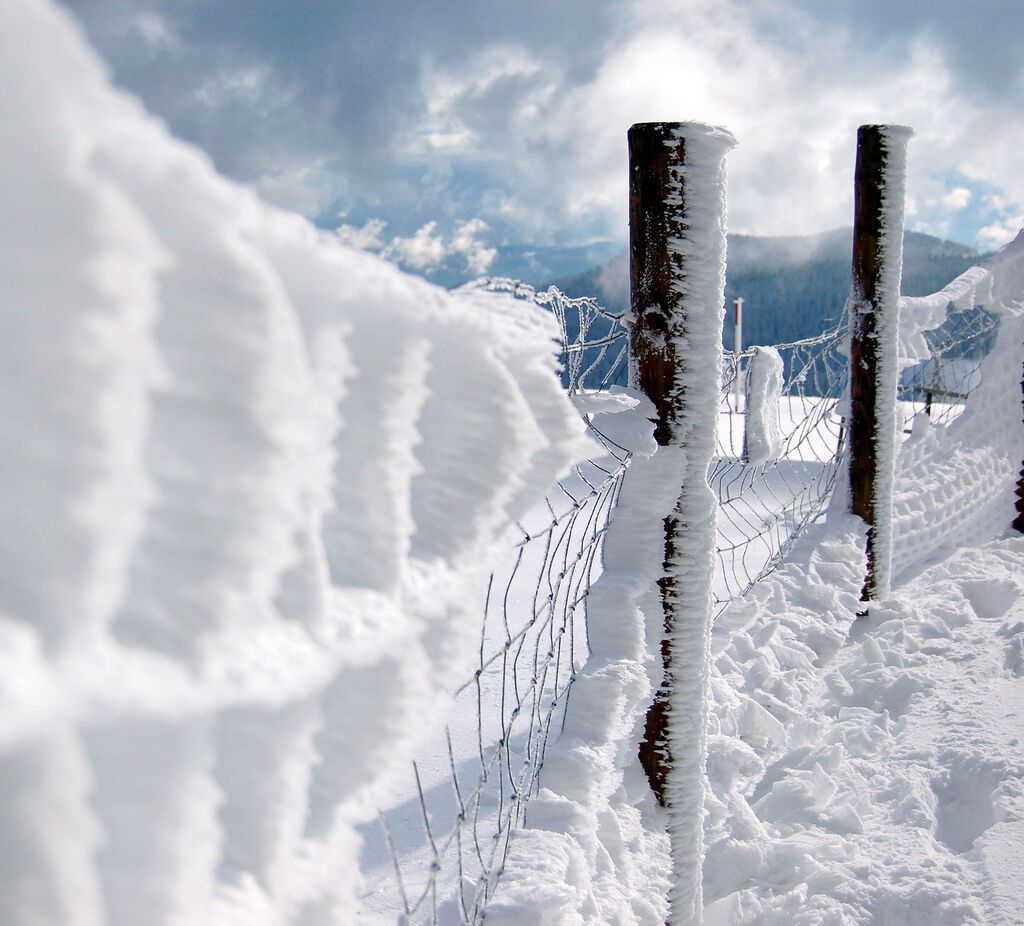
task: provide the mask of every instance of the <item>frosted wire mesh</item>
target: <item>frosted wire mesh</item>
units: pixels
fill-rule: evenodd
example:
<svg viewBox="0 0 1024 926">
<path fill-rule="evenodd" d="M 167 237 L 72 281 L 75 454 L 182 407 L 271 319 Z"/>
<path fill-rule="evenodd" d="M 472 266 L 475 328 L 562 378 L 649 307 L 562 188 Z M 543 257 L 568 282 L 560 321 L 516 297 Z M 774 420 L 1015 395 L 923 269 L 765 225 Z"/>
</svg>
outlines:
<svg viewBox="0 0 1024 926">
<path fill-rule="evenodd" d="M 723 384 L 716 456 L 710 468 L 709 480 L 720 501 L 713 601 L 716 614 L 776 568 L 802 530 L 824 513 L 838 474 L 846 440 L 838 407 L 848 379 L 846 349 L 848 334 L 845 323 L 817 337 L 775 346 L 783 361 L 784 380 L 779 410 L 782 439 L 779 455 L 753 465 L 745 461 L 746 402 L 745 373 L 755 349 L 724 355 Z"/>
<path fill-rule="evenodd" d="M 548 742 L 560 732 L 576 673 L 588 657 L 587 595 L 600 570 L 600 555 L 608 522 L 630 455 L 590 427 L 605 453 L 577 467 L 509 538 L 509 556 L 481 593 L 481 629 L 477 658 L 454 693 L 454 704 L 443 739 L 412 765 L 403 802 L 380 812 L 377 828 L 365 830 L 364 870 L 391 866 L 393 877 L 379 880 L 364 900 L 364 910 L 398 914 L 400 922 L 412 924 L 479 923 L 495 890 L 515 831 L 523 824 L 526 804 L 538 790 Z M 542 293 L 509 280 L 482 280 L 475 287 L 530 300 L 550 310 L 560 325 L 564 383 L 569 393 L 599 390 L 626 379 L 628 338 L 619 318 L 590 299 L 571 299 L 554 288 Z"/>
<path fill-rule="evenodd" d="M 982 381 L 982 362 L 993 345 L 999 319 L 982 308 L 971 308 L 962 311 L 949 310 L 943 323 L 939 328 L 924 333 L 931 356 L 901 370 L 898 393 L 907 432 L 913 427 L 913 419 L 920 415 L 928 417 L 933 424 L 949 424 L 960 415 L 968 398 Z"/>
</svg>

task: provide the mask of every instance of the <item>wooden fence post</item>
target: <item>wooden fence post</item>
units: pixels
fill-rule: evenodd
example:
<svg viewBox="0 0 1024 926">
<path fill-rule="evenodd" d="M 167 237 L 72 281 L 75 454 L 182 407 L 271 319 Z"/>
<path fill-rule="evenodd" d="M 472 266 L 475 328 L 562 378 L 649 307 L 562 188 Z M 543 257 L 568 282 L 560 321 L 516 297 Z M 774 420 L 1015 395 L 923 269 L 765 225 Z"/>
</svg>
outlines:
<svg viewBox="0 0 1024 926">
<path fill-rule="evenodd" d="M 1023 461 L 1016 487 L 1016 492 L 1015 509 L 1017 514 L 1011 525 L 1019 532 L 1024 533 L 1024 463 Z M 1021 386 L 1022 388 L 1022 409 L 1024 409 L 1024 378 L 1022 378 Z"/>
<path fill-rule="evenodd" d="M 661 643 L 663 678 L 647 717 L 639 757 L 655 795 L 668 810 L 673 859 L 670 925 L 700 923 L 702 905 L 703 803 L 712 570 L 714 560 L 716 502 L 707 481 L 721 403 L 722 329 L 724 318 L 725 201 L 723 156 L 736 143 L 727 131 L 694 123 L 645 123 L 629 129 L 630 184 L 631 380 L 651 399 L 656 409 L 655 436 L 667 478 L 680 481 L 675 510 L 666 513 L 664 567 L 659 581 L 665 630 Z"/>
<path fill-rule="evenodd" d="M 867 523 L 867 572 L 861 600 L 865 602 L 888 595 L 892 560 L 892 498 L 897 439 L 898 324 L 902 261 L 906 144 L 913 132 L 905 126 L 865 125 L 858 129 L 855 177 L 855 205 L 852 268 L 852 289 L 848 304 L 851 333 L 850 365 L 849 462 L 850 509 Z"/>
</svg>

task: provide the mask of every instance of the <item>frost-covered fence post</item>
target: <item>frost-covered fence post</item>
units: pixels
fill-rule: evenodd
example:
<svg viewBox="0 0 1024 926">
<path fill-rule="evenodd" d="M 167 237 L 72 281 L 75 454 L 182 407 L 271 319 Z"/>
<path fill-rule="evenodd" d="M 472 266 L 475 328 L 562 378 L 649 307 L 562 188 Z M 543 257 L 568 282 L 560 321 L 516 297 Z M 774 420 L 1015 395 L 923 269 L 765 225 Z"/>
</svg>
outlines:
<svg viewBox="0 0 1024 926">
<path fill-rule="evenodd" d="M 855 176 L 855 206 L 852 269 L 852 288 L 848 303 L 851 337 L 850 359 L 849 464 L 850 509 L 867 523 L 867 573 L 862 595 L 864 602 L 885 596 L 889 589 L 893 541 L 891 527 L 893 478 L 897 441 L 898 324 L 902 263 L 906 146 L 913 131 L 904 126 L 866 125 L 858 128 Z"/>
<path fill-rule="evenodd" d="M 664 633 L 661 643 L 663 678 L 647 717 L 639 758 L 657 798 L 667 808 L 674 866 L 669 921 L 672 926 L 700 923 L 702 907 L 703 803 L 712 575 L 716 536 L 716 499 L 707 482 L 707 469 L 713 455 L 721 395 L 726 230 L 724 156 L 736 142 L 727 130 L 695 123 L 650 123 L 633 125 L 628 134 L 630 161 L 630 254 L 632 327 L 631 338 L 631 382 L 649 396 L 656 408 L 655 437 L 659 446 L 652 478 L 680 486 L 675 506 L 664 512 L 665 548 L 660 587 Z"/>
<path fill-rule="evenodd" d="M 742 309 L 744 301 L 743 297 L 735 297 L 734 302 L 734 343 L 733 347 L 734 367 L 735 412 L 739 413 L 742 409 L 742 399 L 743 389 L 741 371 L 741 362 L 740 357 L 743 349 L 742 318 Z"/>
<path fill-rule="evenodd" d="M 1016 516 L 1011 525 L 1019 532 L 1024 533 L 1024 461 L 1022 461 L 1021 468 L 1015 491 L 1016 496 L 1015 501 Z M 1024 379 L 1023 377 L 1021 382 L 1022 394 L 1022 408 L 1024 408 Z"/>
</svg>

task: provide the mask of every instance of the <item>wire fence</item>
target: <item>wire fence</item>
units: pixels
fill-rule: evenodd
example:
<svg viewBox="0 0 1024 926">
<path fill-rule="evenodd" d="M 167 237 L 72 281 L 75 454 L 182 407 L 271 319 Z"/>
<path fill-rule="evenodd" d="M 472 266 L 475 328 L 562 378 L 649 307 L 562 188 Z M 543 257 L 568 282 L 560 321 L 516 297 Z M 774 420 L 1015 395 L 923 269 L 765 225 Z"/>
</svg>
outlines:
<svg viewBox="0 0 1024 926">
<path fill-rule="evenodd" d="M 763 413 L 778 419 L 778 442 L 771 452 L 754 461 L 748 453 L 750 397 L 746 375 L 761 348 L 753 347 L 737 355 L 729 351 L 725 356 L 717 451 L 709 473 L 709 482 L 719 498 L 716 575 L 712 593 L 716 615 L 731 601 L 747 593 L 754 584 L 777 568 L 799 534 L 825 511 L 840 468 L 846 440 L 839 405 L 847 382 L 846 346 L 848 330 L 844 322 L 819 336 L 773 347 L 782 363 L 781 390 L 767 399 L 770 407 Z"/>
<path fill-rule="evenodd" d="M 981 383 L 983 360 L 993 345 L 999 322 L 998 318 L 981 307 L 958 309 L 951 304 L 940 327 L 923 333 L 928 347 L 928 357 L 904 368 L 900 375 L 898 399 L 903 405 L 905 428 L 909 433 L 917 416 L 925 416 L 934 424 L 949 424 L 959 416 L 967 400 Z"/>
<path fill-rule="evenodd" d="M 587 634 L 587 595 L 600 570 L 600 555 L 609 518 L 630 460 L 629 454 L 587 423 L 603 453 L 576 467 L 510 536 L 506 563 L 491 575 L 482 602 L 481 634 L 475 661 L 455 691 L 450 720 L 441 743 L 417 759 L 401 792 L 412 796 L 380 813 L 376 827 L 365 830 L 364 870 L 376 868 L 380 876 L 364 899 L 364 911 L 393 914 L 406 924 L 479 923 L 496 888 L 514 832 L 523 824 L 527 801 L 537 792 L 548 743 L 561 730 L 575 675 L 589 654 Z M 600 307 L 594 299 L 571 299 L 553 288 L 542 293 L 510 280 L 484 279 L 473 286 L 534 302 L 549 309 L 560 326 L 564 385 L 570 395 L 595 392 L 626 380 L 628 341 L 622 319 Z"/>
<path fill-rule="evenodd" d="M 412 764 L 404 802 L 381 813 L 375 833 L 368 833 L 364 864 L 390 867 L 376 902 L 398 912 L 401 924 L 480 923 L 498 884 L 514 833 L 523 825 L 527 803 L 538 790 L 548 744 L 561 730 L 576 674 L 589 655 L 586 596 L 600 572 L 603 541 L 630 459 L 629 453 L 602 434 L 584 414 L 602 454 L 577 467 L 510 537 L 507 563 L 492 574 L 483 597 L 480 641 L 474 662 L 455 691 L 452 718 L 439 745 Z M 708 479 L 719 500 L 713 607 L 716 615 L 777 568 L 803 530 L 824 514 L 841 471 L 847 446 L 842 407 L 848 379 L 848 328 L 845 319 L 821 335 L 772 347 L 779 372 L 776 393 L 754 398 L 750 382 L 763 347 L 725 353 L 716 453 Z M 570 396 L 582 396 L 627 383 L 629 376 L 628 322 L 590 298 L 569 298 L 555 288 L 540 292 L 512 280 L 488 278 L 471 285 L 542 305 L 557 319 L 561 336 L 563 384 Z M 979 307 L 948 312 L 944 323 L 926 334 L 929 357 L 902 370 L 898 399 L 906 406 L 906 421 L 922 413 L 938 424 L 953 421 L 980 382 L 982 361 L 992 345 L 999 319 Z M 768 452 L 750 453 L 753 402 L 760 418 L 775 421 L 778 439 Z"/>
</svg>

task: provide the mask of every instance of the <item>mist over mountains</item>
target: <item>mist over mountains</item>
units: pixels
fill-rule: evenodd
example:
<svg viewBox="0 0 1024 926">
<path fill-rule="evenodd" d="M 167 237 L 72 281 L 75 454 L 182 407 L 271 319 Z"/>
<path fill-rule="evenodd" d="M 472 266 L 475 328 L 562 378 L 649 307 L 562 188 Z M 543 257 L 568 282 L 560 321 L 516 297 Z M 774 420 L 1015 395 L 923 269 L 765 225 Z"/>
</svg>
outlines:
<svg viewBox="0 0 1024 926">
<path fill-rule="evenodd" d="M 852 229 L 846 228 L 809 236 L 765 237 L 729 234 L 726 300 L 728 306 L 736 296 L 744 299 L 744 345 L 781 343 L 815 335 L 839 318 L 850 290 L 852 239 Z M 903 295 L 922 295 L 934 292 L 983 257 L 974 248 L 917 232 L 904 233 Z M 571 296 L 594 296 L 610 309 L 623 309 L 629 301 L 628 251 L 624 248 L 608 261 L 576 275 L 552 279 L 552 284 Z M 732 348 L 731 314 L 726 324 L 725 347 Z"/>
</svg>

